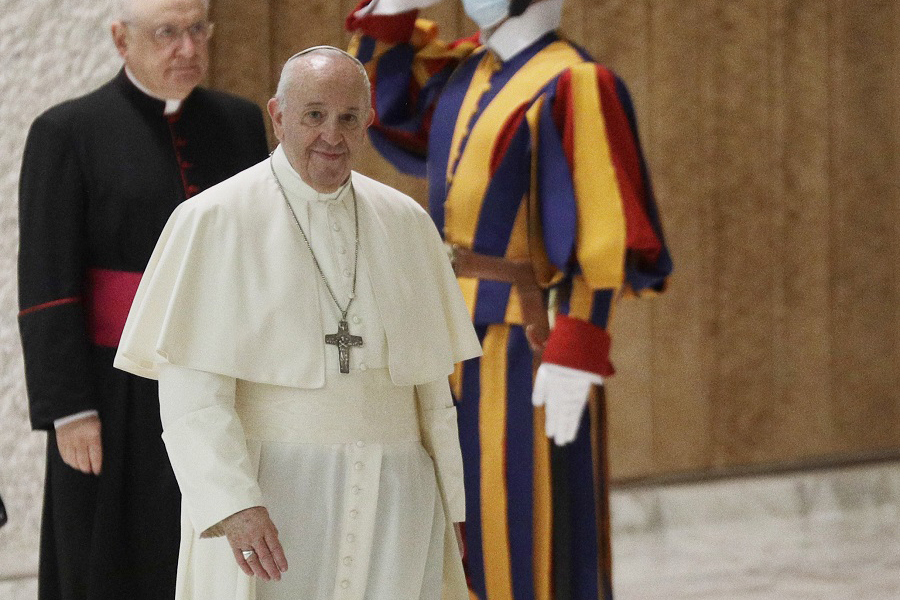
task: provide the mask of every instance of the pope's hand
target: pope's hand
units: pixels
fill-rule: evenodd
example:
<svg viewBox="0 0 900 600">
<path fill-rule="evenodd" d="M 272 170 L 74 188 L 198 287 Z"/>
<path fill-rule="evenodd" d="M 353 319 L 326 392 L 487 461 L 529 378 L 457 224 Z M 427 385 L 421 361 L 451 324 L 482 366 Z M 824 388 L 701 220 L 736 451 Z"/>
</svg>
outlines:
<svg viewBox="0 0 900 600">
<path fill-rule="evenodd" d="M 375 0 L 355 13 L 355 17 L 362 17 L 369 14 L 376 15 L 393 15 L 402 13 L 417 9 L 423 9 L 438 3 L 443 0 Z"/>
<path fill-rule="evenodd" d="M 533 390 L 532 402 L 535 407 L 545 406 L 545 429 L 547 437 L 554 440 L 559 447 L 571 442 L 575 439 L 589 396 L 592 385 L 600 385 L 603 381 L 602 377 L 594 373 L 543 362 L 538 369 Z"/>
<path fill-rule="evenodd" d="M 102 465 L 101 421 L 95 414 L 77 419 L 55 429 L 58 450 L 64 462 L 69 466 L 86 474 L 100 475 Z"/>
<path fill-rule="evenodd" d="M 287 571 L 288 565 L 281 545 L 278 539 L 278 532 L 265 507 L 257 506 L 240 511 L 224 519 L 220 524 L 227 538 L 239 566 L 249 576 L 255 576 L 267 581 L 272 579 L 280 580 L 283 572 Z M 253 551 L 246 558 L 245 551 Z"/>
</svg>

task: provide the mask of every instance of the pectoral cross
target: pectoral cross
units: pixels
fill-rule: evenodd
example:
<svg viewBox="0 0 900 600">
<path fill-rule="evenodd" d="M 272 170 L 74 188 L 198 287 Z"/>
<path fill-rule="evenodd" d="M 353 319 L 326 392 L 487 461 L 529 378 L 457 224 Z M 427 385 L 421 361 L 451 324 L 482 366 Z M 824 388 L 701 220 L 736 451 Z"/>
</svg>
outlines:
<svg viewBox="0 0 900 600">
<path fill-rule="evenodd" d="M 352 346 L 363 346 L 363 339 L 359 336 L 350 335 L 347 320 L 340 320 L 338 327 L 338 332 L 334 334 L 329 334 L 325 336 L 325 343 L 337 346 L 339 354 L 340 373 L 349 373 L 349 351 Z"/>
</svg>

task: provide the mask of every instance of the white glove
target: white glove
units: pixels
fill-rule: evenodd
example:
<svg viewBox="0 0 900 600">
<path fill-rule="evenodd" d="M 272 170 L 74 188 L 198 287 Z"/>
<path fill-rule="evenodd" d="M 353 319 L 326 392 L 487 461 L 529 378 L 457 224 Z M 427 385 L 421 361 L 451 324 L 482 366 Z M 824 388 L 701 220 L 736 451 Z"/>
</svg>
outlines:
<svg viewBox="0 0 900 600">
<path fill-rule="evenodd" d="M 545 406 L 545 429 L 547 437 L 553 439 L 558 446 L 566 445 L 575 439 L 588 399 L 592 384 L 602 385 L 604 379 L 595 373 L 544 362 L 538 368 L 533 389 L 532 402 L 535 407 Z"/>
<path fill-rule="evenodd" d="M 355 13 L 353 17 L 360 18 L 369 15 L 393 15 L 402 13 L 417 9 L 422 9 L 438 3 L 442 0 L 374 0 L 372 2 Z"/>
</svg>

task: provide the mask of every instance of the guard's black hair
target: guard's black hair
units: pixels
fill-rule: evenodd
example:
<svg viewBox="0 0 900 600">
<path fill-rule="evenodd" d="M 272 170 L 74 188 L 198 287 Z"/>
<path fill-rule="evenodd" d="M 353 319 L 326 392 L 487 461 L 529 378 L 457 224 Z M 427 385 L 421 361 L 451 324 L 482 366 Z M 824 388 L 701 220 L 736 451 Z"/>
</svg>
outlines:
<svg viewBox="0 0 900 600">
<path fill-rule="evenodd" d="M 511 0 L 509 14 L 512 17 L 516 17 L 524 13 L 530 4 L 532 0 Z"/>
</svg>

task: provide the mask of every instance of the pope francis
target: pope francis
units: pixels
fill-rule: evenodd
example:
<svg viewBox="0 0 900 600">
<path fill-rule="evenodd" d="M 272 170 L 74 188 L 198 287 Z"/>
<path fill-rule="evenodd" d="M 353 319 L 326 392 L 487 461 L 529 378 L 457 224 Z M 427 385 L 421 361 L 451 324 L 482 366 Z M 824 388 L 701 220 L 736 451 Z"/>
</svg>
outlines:
<svg viewBox="0 0 900 600">
<path fill-rule="evenodd" d="M 220 600 L 351 600 L 462 600 L 468 597 L 453 524 L 465 519 L 462 468 L 455 414 L 447 379 L 456 362 L 480 355 L 480 347 L 439 236 L 428 215 L 410 198 L 350 169 L 373 118 L 368 79 L 359 61 L 335 47 L 314 47 L 289 58 L 268 109 L 280 144 L 271 157 L 182 204 L 172 215 L 158 243 L 138 289 L 115 361 L 116 368 L 159 380 L 163 438 L 184 497 L 177 598 Z"/>
</svg>

